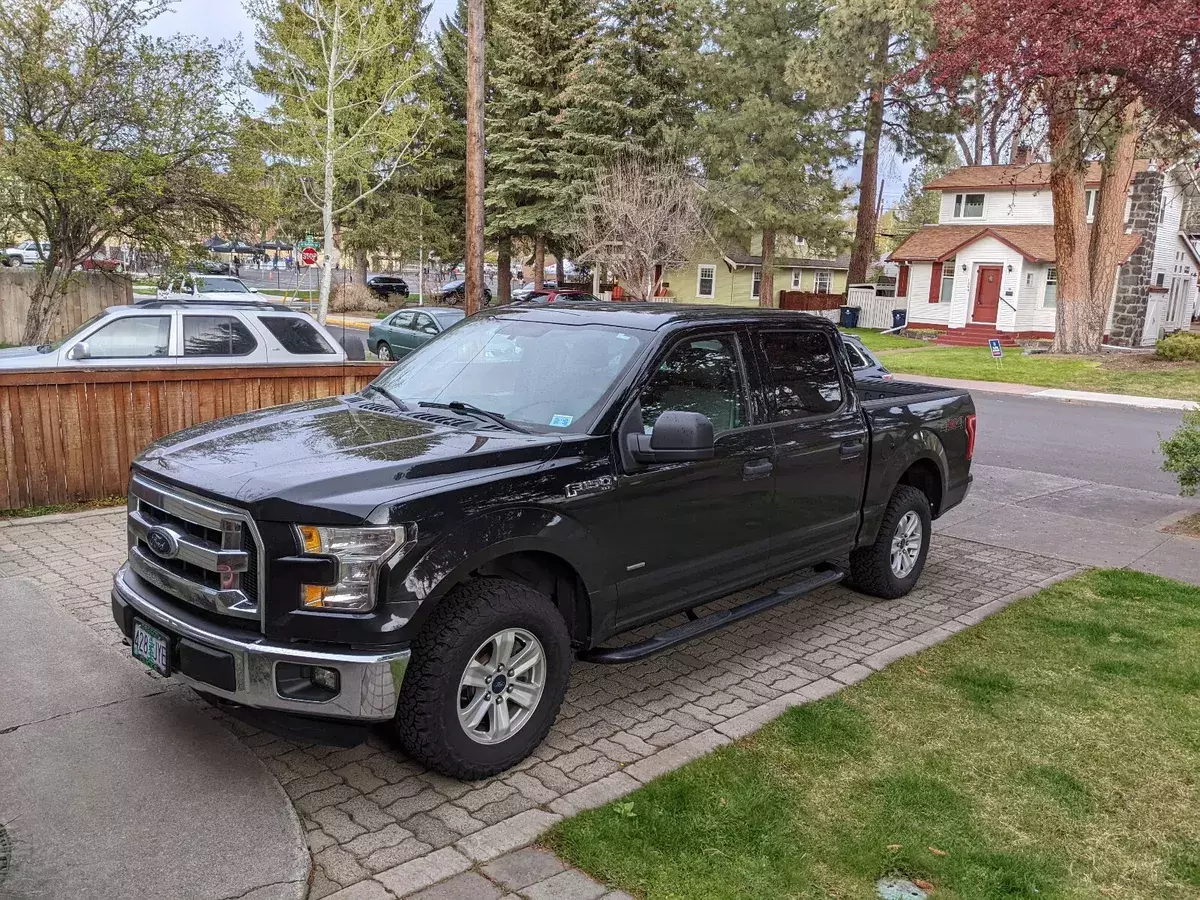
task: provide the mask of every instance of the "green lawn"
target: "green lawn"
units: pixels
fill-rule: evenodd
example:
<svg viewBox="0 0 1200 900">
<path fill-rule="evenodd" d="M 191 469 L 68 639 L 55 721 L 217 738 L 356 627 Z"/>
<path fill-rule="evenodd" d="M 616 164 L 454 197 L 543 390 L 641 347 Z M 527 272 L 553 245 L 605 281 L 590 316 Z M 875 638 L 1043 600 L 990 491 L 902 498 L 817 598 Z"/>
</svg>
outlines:
<svg viewBox="0 0 1200 900">
<path fill-rule="evenodd" d="M 949 640 L 818 703 L 793 709 L 756 734 L 662 778 L 624 799 L 559 824 L 547 837 L 548 845 L 598 878 L 644 898 L 863 898 L 875 898 L 875 880 L 887 875 L 931 882 L 934 900 L 1084 900 L 1181 900 L 1200 897 L 1200 589 L 1137 573 L 1111 570 L 1090 573 L 1043 591 Z"/>
<path fill-rule="evenodd" d="M 1074 357 L 1046 354 L 1024 356 L 1019 349 L 1006 349 L 1001 363 L 993 359 L 988 348 L 932 347 L 919 351 L 881 355 L 884 365 L 895 372 L 930 376 L 1016 383 L 1040 386 L 1180 399 L 1200 400 L 1200 364 L 1185 362 L 1167 362 L 1144 356 L 1100 356 Z"/>
<path fill-rule="evenodd" d="M 844 333 L 858 337 L 867 348 L 876 351 L 927 346 L 927 342 L 892 334 L 884 334 L 878 331 L 862 328 L 847 328 L 843 327 L 839 329 Z"/>
</svg>

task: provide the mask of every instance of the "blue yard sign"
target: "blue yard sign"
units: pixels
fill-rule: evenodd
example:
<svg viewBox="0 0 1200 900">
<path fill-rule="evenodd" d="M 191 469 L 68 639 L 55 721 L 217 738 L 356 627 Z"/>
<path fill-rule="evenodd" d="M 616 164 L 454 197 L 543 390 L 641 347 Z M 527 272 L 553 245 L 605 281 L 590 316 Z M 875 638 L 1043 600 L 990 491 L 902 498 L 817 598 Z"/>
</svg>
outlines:
<svg viewBox="0 0 1200 900">
<path fill-rule="evenodd" d="M 1000 341 L 999 339 L 994 338 L 989 340 L 988 344 L 993 357 L 998 360 L 1002 358 L 1003 352 Z"/>
</svg>

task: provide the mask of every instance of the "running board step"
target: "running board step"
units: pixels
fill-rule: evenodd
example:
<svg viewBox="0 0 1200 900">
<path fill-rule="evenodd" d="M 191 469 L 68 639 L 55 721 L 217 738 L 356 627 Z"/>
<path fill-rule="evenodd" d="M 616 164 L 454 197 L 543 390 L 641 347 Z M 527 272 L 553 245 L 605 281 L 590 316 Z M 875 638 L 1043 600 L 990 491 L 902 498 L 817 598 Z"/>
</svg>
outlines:
<svg viewBox="0 0 1200 900">
<path fill-rule="evenodd" d="M 846 574 L 840 567 L 827 565 L 807 577 L 772 593 L 732 608 L 715 612 L 689 621 L 655 635 L 639 643 L 613 648 L 601 647 L 580 653 L 579 658 L 584 661 L 601 664 L 619 664 L 637 661 L 782 604 L 822 587 L 842 581 Z"/>
</svg>

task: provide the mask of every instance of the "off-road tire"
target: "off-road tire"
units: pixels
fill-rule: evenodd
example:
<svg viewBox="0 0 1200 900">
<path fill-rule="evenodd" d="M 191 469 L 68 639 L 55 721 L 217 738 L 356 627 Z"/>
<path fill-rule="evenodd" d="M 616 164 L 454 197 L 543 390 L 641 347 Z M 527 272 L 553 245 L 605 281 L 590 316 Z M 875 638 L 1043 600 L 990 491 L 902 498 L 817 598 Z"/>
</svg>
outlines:
<svg viewBox="0 0 1200 900">
<path fill-rule="evenodd" d="M 894 491 L 883 516 L 875 542 L 871 545 L 851 551 L 850 560 L 851 585 L 864 594 L 887 599 L 894 599 L 908 594 L 919 580 L 928 552 L 931 533 L 931 509 L 927 496 L 917 488 L 900 484 Z M 922 543 L 916 564 L 906 577 L 900 578 L 893 572 L 891 564 L 891 546 L 893 537 L 903 516 L 910 511 L 916 512 L 920 519 L 922 530 Z"/>
<path fill-rule="evenodd" d="M 465 780 L 476 780 L 502 772 L 524 759 L 541 743 L 553 724 L 565 694 L 572 657 L 569 633 L 560 613 L 546 596 L 518 582 L 495 578 L 475 578 L 456 587 L 438 604 L 413 644 L 410 662 L 402 684 L 394 726 L 401 747 L 416 760 L 441 774 Z M 471 741 L 461 726 L 457 715 L 459 683 L 469 658 L 486 639 L 498 631 L 512 626 L 532 632 L 541 643 L 547 664 L 546 682 L 536 710 L 524 726 L 505 742 L 488 746 Z"/>
</svg>

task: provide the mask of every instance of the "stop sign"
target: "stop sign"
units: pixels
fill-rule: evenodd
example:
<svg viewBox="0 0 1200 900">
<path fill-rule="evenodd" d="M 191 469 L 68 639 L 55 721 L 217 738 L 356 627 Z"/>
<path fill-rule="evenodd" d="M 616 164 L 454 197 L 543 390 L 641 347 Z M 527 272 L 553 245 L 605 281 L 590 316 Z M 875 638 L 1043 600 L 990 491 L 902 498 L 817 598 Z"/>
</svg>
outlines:
<svg viewBox="0 0 1200 900">
<path fill-rule="evenodd" d="M 301 262 L 306 266 L 315 266 L 318 261 L 318 252 L 316 248 L 312 247 L 306 247 L 302 249 L 300 256 Z"/>
</svg>

